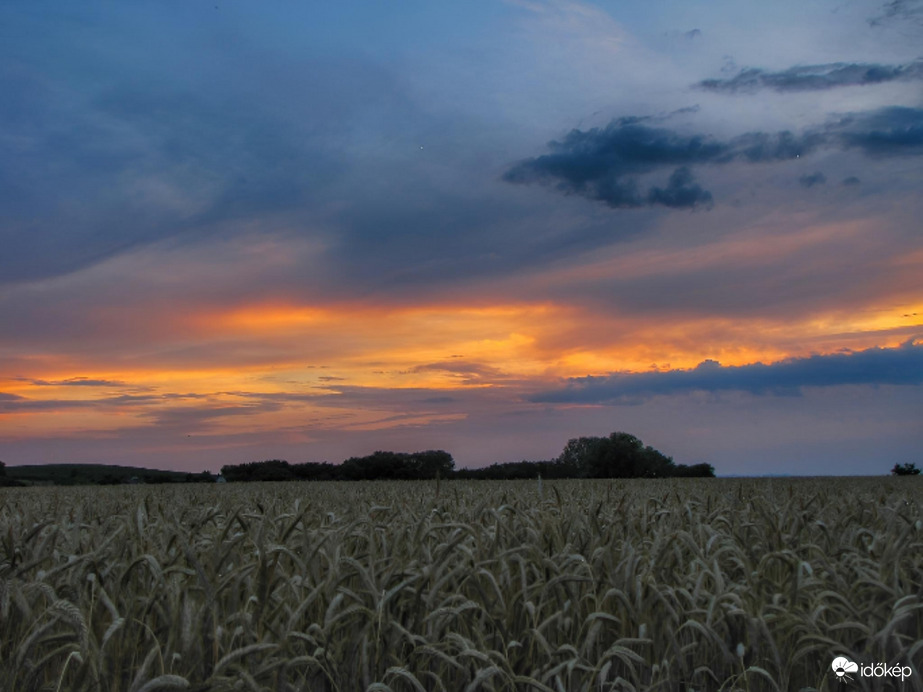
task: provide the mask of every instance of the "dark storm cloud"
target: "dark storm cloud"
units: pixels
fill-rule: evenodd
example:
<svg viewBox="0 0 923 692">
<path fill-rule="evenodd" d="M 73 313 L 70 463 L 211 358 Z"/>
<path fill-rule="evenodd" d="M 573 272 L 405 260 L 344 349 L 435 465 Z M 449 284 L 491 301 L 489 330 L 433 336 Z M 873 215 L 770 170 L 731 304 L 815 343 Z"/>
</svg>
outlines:
<svg viewBox="0 0 923 692">
<path fill-rule="evenodd" d="M 690 208 L 711 205 L 713 195 L 696 183 L 690 167 L 703 164 L 722 165 L 733 162 L 766 163 L 785 161 L 803 157 L 821 149 L 857 149 L 869 156 L 880 157 L 923 154 L 923 108 L 887 107 L 879 110 L 847 114 L 799 134 L 790 132 L 751 132 L 726 140 L 703 135 L 687 135 L 669 129 L 646 126 L 644 118 L 630 117 L 615 120 L 606 127 L 571 131 L 563 140 L 549 142 L 550 153 L 521 161 L 508 169 L 502 178 L 507 182 L 517 184 L 540 184 L 553 187 L 564 194 L 575 194 L 621 209 L 655 206 Z M 640 189 L 640 176 L 665 170 L 673 169 L 666 187 L 651 186 L 645 194 Z M 823 182 L 815 177 L 812 184 Z"/>
<path fill-rule="evenodd" d="M 560 142 L 554 141 L 549 144 L 552 153 L 523 161 L 510 168 L 503 176 L 504 181 L 517 184 L 541 183 L 554 185 L 561 193 L 579 195 L 603 202 L 614 208 L 633 208 L 656 205 L 693 207 L 710 200 L 710 195 L 695 184 L 688 166 L 696 163 L 730 160 L 734 155 L 729 145 L 703 136 L 687 136 L 662 128 L 654 128 L 639 124 L 637 119 L 626 118 L 613 122 L 604 129 L 594 128 L 587 131 L 573 130 Z M 653 187 L 646 193 L 640 192 L 637 176 L 666 168 L 675 168 L 666 189 Z"/>
<path fill-rule="evenodd" d="M 923 153 L 923 109 L 904 107 L 888 107 L 874 111 L 848 115 L 832 126 L 830 130 L 836 134 L 838 143 L 845 148 L 856 148 L 871 156 L 882 157 L 904 155 L 918 155 Z"/>
<path fill-rule="evenodd" d="M 816 185 L 821 185 L 826 183 L 826 177 L 822 172 L 818 171 L 812 174 L 804 175 L 799 177 L 799 182 L 803 187 L 810 188 Z"/>
<path fill-rule="evenodd" d="M 728 391 L 742 391 L 757 395 L 771 394 L 782 395 L 799 394 L 804 387 L 832 387 L 846 385 L 923 385 L 923 344 L 910 341 L 897 348 L 873 348 L 861 351 L 789 359 L 769 364 L 758 363 L 742 366 L 722 366 L 714 360 L 703 361 L 695 369 L 577 378 L 572 378 L 564 388 L 540 393 L 531 397 L 534 402 L 564 403 L 613 404 L 630 402 L 656 395 L 666 395 L 697 391 L 711 392 Z"/>
<path fill-rule="evenodd" d="M 653 205 L 660 205 L 675 208 L 691 208 L 700 204 L 711 207 L 713 200 L 711 193 L 705 190 L 701 186 L 694 182 L 694 177 L 688 168 L 682 167 L 675 170 L 671 175 L 666 188 L 652 187 L 648 193 L 648 204 Z"/>
<path fill-rule="evenodd" d="M 850 176 L 842 180 L 841 184 L 845 186 L 852 186 L 859 185 L 861 182 L 859 178 L 854 176 Z"/>
<path fill-rule="evenodd" d="M 826 90 L 840 87 L 870 85 L 893 81 L 923 80 L 923 59 L 902 65 L 893 65 L 858 63 L 838 63 L 797 66 L 778 72 L 771 72 L 756 68 L 743 69 L 732 77 L 725 79 L 707 79 L 695 84 L 699 88 L 716 92 L 735 93 L 739 92 L 750 93 L 763 89 L 770 89 L 781 92 Z"/>
</svg>

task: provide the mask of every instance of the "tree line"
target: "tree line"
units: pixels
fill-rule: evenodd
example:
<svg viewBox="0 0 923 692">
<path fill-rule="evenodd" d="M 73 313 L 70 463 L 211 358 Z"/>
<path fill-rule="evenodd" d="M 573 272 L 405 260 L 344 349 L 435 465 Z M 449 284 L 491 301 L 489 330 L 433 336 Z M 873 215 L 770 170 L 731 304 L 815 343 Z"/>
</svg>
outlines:
<svg viewBox="0 0 923 692">
<path fill-rule="evenodd" d="M 323 462 L 290 463 L 284 460 L 266 460 L 222 467 L 221 474 L 228 482 L 311 480 L 402 480 L 448 478 L 505 480 L 536 478 L 655 478 L 678 477 L 715 477 L 714 467 L 706 463 L 692 465 L 676 464 L 672 459 L 628 433 L 615 432 L 607 437 L 581 437 L 570 440 L 560 455 L 552 460 L 499 463 L 480 469 L 456 469 L 451 454 L 441 450 L 407 453 L 379 451 L 365 457 L 352 457 L 339 464 Z"/>
<path fill-rule="evenodd" d="M 241 481 L 334 480 L 376 480 L 391 479 L 402 480 L 448 478 L 453 474 L 454 462 L 451 454 L 440 449 L 414 453 L 379 451 L 364 457 L 352 457 L 339 464 L 311 462 L 292 464 L 284 460 L 271 460 L 223 466 L 220 474 L 229 482 Z"/>
</svg>

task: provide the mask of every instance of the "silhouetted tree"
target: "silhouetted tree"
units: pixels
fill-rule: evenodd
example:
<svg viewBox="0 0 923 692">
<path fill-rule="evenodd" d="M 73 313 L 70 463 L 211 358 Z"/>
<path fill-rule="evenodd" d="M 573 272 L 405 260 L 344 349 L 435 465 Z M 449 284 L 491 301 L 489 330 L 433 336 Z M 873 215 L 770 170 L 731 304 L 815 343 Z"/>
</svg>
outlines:
<svg viewBox="0 0 923 692">
<path fill-rule="evenodd" d="M 0 487 L 16 487 L 25 485 L 24 483 L 13 478 L 7 477 L 4 463 L 0 460 Z"/>
<path fill-rule="evenodd" d="M 556 462 L 566 468 L 572 477 L 587 477 L 591 475 L 591 469 L 598 465 L 598 459 L 603 455 L 607 439 L 599 437 L 582 437 L 569 440 Z"/>
<path fill-rule="evenodd" d="M 518 462 L 496 463 L 486 467 L 475 469 L 463 469 L 456 472 L 455 477 L 463 479 L 498 480 L 535 479 L 540 473 L 538 462 L 522 461 Z"/>
<path fill-rule="evenodd" d="M 639 438 L 624 432 L 614 432 L 607 437 L 583 437 L 570 440 L 555 462 L 576 477 L 601 478 L 655 478 L 677 476 L 714 476 L 714 468 L 707 464 L 700 464 L 690 467 L 674 464 L 673 459 L 650 446 L 645 446 Z"/>
<path fill-rule="evenodd" d="M 434 479 L 438 476 L 444 478 L 450 476 L 454 469 L 454 460 L 451 454 L 442 450 L 426 450 L 428 451 L 414 453 L 410 455 L 409 463 L 413 478 L 422 479 Z"/>
<path fill-rule="evenodd" d="M 222 467 L 221 473 L 229 482 L 238 481 L 279 481 L 292 480 L 296 477 L 289 463 L 284 460 L 268 460 L 260 462 L 253 462 L 237 465 L 227 465 Z"/>
<path fill-rule="evenodd" d="M 184 479 L 184 482 L 189 483 L 200 483 L 202 482 L 211 483 L 215 482 L 215 478 L 209 471 L 205 470 L 197 474 L 187 473 Z"/>
<path fill-rule="evenodd" d="M 352 457 L 344 461 L 342 465 L 342 473 L 346 479 L 353 480 L 405 479 L 409 477 L 409 465 L 407 461 L 407 455 L 398 453 L 382 451 L 377 451 L 370 455 L 363 457 Z"/>
<path fill-rule="evenodd" d="M 892 468 L 891 473 L 893 475 L 905 476 L 914 475 L 918 475 L 922 472 L 914 463 L 906 463 L 901 465 L 897 464 Z"/>
<path fill-rule="evenodd" d="M 677 477 L 715 477 L 715 471 L 713 466 L 707 463 L 701 463 L 692 465 L 682 465 L 684 464 L 675 465 L 671 475 Z"/>
<path fill-rule="evenodd" d="M 292 469 L 296 476 L 300 480 L 325 481 L 338 480 L 342 479 L 341 471 L 339 466 L 326 462 L 307 462 L 304 463 L 292 465 Z"/>
<path fill-rule="evenodd" d="M 597 478 L 629 477 L 714 476 L 714 469 L 708 463 L 689 466 L 674 464 L 672 459 L 627 433 L 617 431 L 606 437 L 583 437 L 570 440 L 559 457 L 551 461 L 528 461 L 494 464 L 486 468 L 455 470 L 452 455 L 442 450 L 430 450 L 412 453 L 377 451 L 367 456 L 350 458 L 339 464 L 312 462 L 292 465 L 281 459 L 222 466 L 221 474 L 228 482 L 304 480 L 402 480 L 448 478 L 507 479 Z M 198 479 L 190 475 L 187 480 Z"/>
<path fill-rule="evenodd" d="M 322 480 L 430 479 L 452 476 L 454 461 L 449 453 L 439 449 L 414 453 L 403 453 L 384 451 L 377 451 L 371 455 L 363 457 L 351 457 L 338 466 L 327 462 L 319 463 L 311 462 L 293 465 L 283 460 L 272 460 L 222 466 L 221 475 L 229 482 L 254 481 Z"/>
</svg>

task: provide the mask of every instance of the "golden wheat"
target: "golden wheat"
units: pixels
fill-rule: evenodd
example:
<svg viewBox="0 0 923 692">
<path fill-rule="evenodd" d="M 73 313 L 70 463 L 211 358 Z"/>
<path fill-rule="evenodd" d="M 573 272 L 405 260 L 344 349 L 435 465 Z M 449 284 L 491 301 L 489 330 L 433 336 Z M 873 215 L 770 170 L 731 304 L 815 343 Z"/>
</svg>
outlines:
<svg viewBox="0 0 923 692">
<path fill-rule="evenodd" d="M 920 690 L 923 667 L 923 520 L 920 483 L 914 479 L 856 479 L 467 482 L 403 482 L 6 489 L 0 492 L 0 690 L 20 692 L 55 690 L 154 692 L 173 689 L 282 691 L 430 691 L 763 690 L 836 689 L 830 662 L 836 656 L 912 667 L 904 688 Z M 859 678 L 852 689 L 878 689 Z"/>
</svg>

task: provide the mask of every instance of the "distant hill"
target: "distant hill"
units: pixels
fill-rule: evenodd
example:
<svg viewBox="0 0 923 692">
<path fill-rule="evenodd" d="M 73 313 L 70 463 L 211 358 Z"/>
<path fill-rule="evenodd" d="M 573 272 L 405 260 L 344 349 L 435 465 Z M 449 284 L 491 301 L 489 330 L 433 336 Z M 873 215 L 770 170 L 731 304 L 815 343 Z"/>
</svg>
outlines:
<svg viewBox="0 0 923 692">
<path fill-rule="evenodd" d="M 98 464 L 51 464 L 39 465 L 6 466 L 6 478 L 20 481 L 28 485 L 92 485 L 128 483 L 134 478 L 141 483 L 213 482 L 216 478 L 210 474 L 200 474 L 125 466 Z"/>
</svg>

